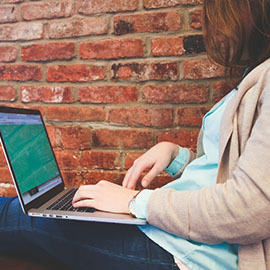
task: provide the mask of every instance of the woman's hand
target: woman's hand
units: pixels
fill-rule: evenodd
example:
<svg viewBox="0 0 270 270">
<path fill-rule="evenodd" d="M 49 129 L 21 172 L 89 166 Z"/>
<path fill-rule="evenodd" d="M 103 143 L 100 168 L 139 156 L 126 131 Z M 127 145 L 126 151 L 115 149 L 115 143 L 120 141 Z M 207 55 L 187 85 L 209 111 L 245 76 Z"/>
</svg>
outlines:
<svg viewBox="0 0 270 270">
<path fill-rule="evenodd" d="M 80 187 L 75 194 L 72 202 L 74 207 L 92 207 L 96 209 L 109 212 L 120 213 L 129 213 L 128 205 L 130 201 L 133 197 L 138 191 L 133 190 L 125 188 L 119 185 L 103 180 L 94 185 L 85 185 Z"/>
<path fill-rule="evenodd" d="M 179 151 L 178 145 L 168 142 L 161 142 L 156 145 L 149 150 L 137 159 L 135 160 L 133 165 L 127 172 L 122 184 L 124 188 L 125 187 L 131 189 L 135 189 L 139 177 L 143 171 L 148 170 L 150 171 L 143 177 L 142 182 L 142 186 L 147 187 L 156 176 L 166 168 L 177 155 Z"/>
</svg>

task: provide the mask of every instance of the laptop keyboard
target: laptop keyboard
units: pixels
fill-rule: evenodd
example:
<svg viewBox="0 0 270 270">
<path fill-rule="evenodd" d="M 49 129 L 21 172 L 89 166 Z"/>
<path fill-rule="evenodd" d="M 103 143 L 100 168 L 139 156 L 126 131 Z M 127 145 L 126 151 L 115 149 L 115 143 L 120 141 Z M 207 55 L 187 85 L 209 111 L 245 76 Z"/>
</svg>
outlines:
<svg viewBox="0 0 270 270">
<path fill-rule="evenodd" d="M 53 203 L 46 209 L 49 210 L 59 210 L 63 211 L 80 212 L 94 212 L 95 210 L 95 208 L 86 207 L 74 208 L 72 205 L 72 200 L 77 190 L 78 189 L 72 189 L 64 195 Z"/>
</svg>

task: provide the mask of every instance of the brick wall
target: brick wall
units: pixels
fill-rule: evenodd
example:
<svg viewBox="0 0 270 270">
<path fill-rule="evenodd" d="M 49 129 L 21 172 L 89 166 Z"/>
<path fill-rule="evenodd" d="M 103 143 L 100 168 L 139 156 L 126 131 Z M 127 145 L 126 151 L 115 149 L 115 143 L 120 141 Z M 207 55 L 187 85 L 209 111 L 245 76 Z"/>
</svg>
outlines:
<svg viewBox="0 0 270 270">
<path fill-rule="evenodd" d="M 54 1 L 0 0 L 0 103 L 13 106 L 37 108 L 42 111 L 55 152 L 66 183 L 70 186 L 97 182 L 101 179 L 106 179 L 120 184 L 125 173 L 136 157 L 158 142 L 166 140 L 175 142 L 184 146 L 195 148 L 199 128 L 203 114 L 226 92 L 223 83 L 224 70 L 208 61 L 202 40 L 201 23 L 202 0 L 70 0 Z M 14 188 L 2 152 L 0 158 L 0 194 L 5 196 L 14 195 Z M 171 180 L 163 173 L 151 187 L 156 187 Z"/>
</svg>

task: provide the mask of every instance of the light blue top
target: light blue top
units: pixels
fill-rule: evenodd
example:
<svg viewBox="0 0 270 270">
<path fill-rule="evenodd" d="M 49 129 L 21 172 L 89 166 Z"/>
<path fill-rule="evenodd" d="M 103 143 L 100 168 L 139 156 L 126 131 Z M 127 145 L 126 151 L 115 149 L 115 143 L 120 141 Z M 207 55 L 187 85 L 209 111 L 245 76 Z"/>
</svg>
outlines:
<svg viewBox="0 0 270 270">
<path fill-rule="evenodd" d="M 237 246 L 226 243 L 211 245 L 199 243 L 170 234 L 151 225 L 138 226 L 147 236 L 193 270 L 237 270 L 238 264 Z M 180 178 L 166 185 L 161 188 L 172 188 L 176 190 L 197 190 L 207 186 L 215 185 L 216 181 L 219 159 L 219 134 L 221 121 L 226 105 L 236 90 L 232 90 L 221 102 L 204 116 L 202 125 L 203 131 L 203 146 L 205 154 L 191 162 L 185 169 Z M 135 213 L 138 218 L 147 218 L 147 203 L 152 192 L 153 191 L 145 189 L 137 196 L 135 206 L 136 210 Z M 188 150 L 180 147 L 179 153 L 166 170 L 169 173 L 173 176 L 181 169 L 187 160 L 188 156 Z"/>
</svg>

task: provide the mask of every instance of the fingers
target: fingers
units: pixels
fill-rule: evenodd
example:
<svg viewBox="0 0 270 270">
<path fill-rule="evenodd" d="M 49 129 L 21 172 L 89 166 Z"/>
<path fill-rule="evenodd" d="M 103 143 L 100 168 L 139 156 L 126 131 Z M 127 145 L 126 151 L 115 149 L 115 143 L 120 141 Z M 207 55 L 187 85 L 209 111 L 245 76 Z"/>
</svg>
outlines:
<svg viewBox="0 0 270 270">
<path fill-rule="evenodd" d="M 142 185 L 143 187 L 147 187 L 158 174 L 159 176 L 159 174 L 163 169 L 162 167 L 162 170 L 157 162 L 150 171 L 143 177 L 142 181 Z"/>
<path fill-rule="evenodd" d="M 83 186 L 80 186 L 76 193 L 75 194 L 72 201 L 73 206 L 75 207 L 79 201 L 85 200 L 85 201 L 93 198 L 94 185 L 87 185 Z"/>
<path fill-rule="evenodd" d="M 127 173 L 122 184 L 124 188 L 125 187 L 131 189 L 135 189 L 137 181 L 140 175 L 143 171 L 143 169 L 137 169 L 136 166 L 132 166 L 127 172 Z"/>
<path fill-rule="evenodd" d="M 73 202 L 73 207 L 77 208 L 78 207 L 94 207 L 93 202 L 94 204 L 94 201 L 90 199 L 83 199 L 85 200 L 78 201 L 74 203 Z"/>
</svg>

